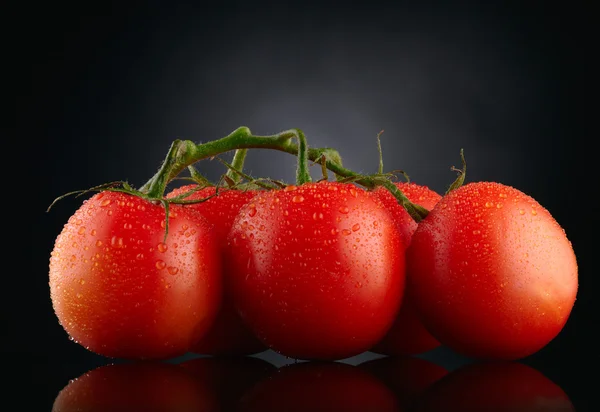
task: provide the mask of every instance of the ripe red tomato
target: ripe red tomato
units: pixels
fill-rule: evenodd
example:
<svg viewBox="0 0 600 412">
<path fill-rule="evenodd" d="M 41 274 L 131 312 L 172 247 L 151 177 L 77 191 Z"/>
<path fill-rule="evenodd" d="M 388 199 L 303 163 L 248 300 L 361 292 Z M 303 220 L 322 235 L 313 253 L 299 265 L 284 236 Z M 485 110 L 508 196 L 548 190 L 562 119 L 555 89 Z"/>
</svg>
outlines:
<svg viewBox="0 0 600 412">
<path fill-rule="evenodd" d="M 292 412 L 368 411 L 387 412 L 398 411 L 398 406 L 394 394 L 380 381 L 367 372 L 349 364 L 338 362 L 302 362 L 283 366 L 270 378 L 260 382 L 241 399 L 239 411 L 244 412 L 259 412 L 277 410 Z"/>
<path fill-rule="evenodd" d="M 223 296 L 223 304 L 213 324 L 207 334 L 197 343 L 193 347 L 191 351 L 199 354 L 220 355 L 248 355 L 264 351 L 268 348 L 259 340 L 255 336 L 242 321 L 236 311 L 227 288 L 225 288 Z M 221 188 L 217 195 L 204 202 L 185 205 L 182 207 L 192 209 L 198 212 L 208 220 L 213 226 L 213 231 L 216 235 L 221 257 L 225 257 L 223 251 L 227 244 L 227 236 L 241 207 L 256 195 L 257 191 L 249 190 L 229 190 Z M 189 200 L 205 199 L 216 194 L 216 187 L 206 187 L 195 192 L 185 198 Z M 170 198 L 181 195 L 193 189 L 197 186 L 193 184 L 176 188 L 165 197 Z M 225 265 L 221 265 L 224 271 L 223 276 L 230 277 Z"/>
<path fill-rule="evenodd" d="M 71 338 L 91 351 L 108 357 L 144 359 L 173 357 L 186 353 L 192 344 L 204 335 L 214 320 L 221 300 L 222 282 L 219 256 L 209 224 L 201 216 L 176 205 L 171 205 L 167 240 L 163 243 L 165 232 L 165 208 L 133 195 L 108 191 L 96 194 L 84 203 L 70 218 L 57 238 L 51 255 L 49 277 L 52 304 L 59 321 Z"/>
<path fill-rule="evenodd" d="M 425 326 L 441 343 L 469 357 L 514 360 L 533 354 L 545 346 L 561 331 L 569 316 L 575 301 L 578 287 L 578 268 L 573 248 L 564 231 L 547 210 L 531 197 L 512 187 L 492 182 L 476 182 L 464 185 L 444 196 L 417 228 L 407 252 L 408 269 L 412 296 Z"/>
<path fill-rule="evenodd" d="M 370 350 L 376 353 L 391 355 L 412 355 L 427 352 L 441 345 L 427 330 L 416 312 L 411 294 L 410 284 L 407 284 L 400 310 L 392 327 L 384 338 Z M 379 187 L 374 192 L 392 213 L 396 224 L 402 236 L 405 245 L 409 247 L 413 233 L 417 228 L 417 223 L 399 203 L 393 195 L 385 188 Z M 397 182 L 396 185 L 410 201 L 431 210 L 441 198 L 439 194 L 426 186 L 409 183 Z M 411 276 L 407 271 L 406 276 Z"/>
<path fill-rule="evenodd" d="M 558 385 L 538 371 L 526 365 L 515 362 L 485 362 L 483 363 L 471 363 L 452 372 L 431 386 L 419 400 L 414 410 L 418 412 L 457 411 L 471 412 L 488 411 L 508 412 L 521 411 L 575 411 L 574 406 L 566 393 Z"/>
<path fill-rule="evenodd" d="M 450 373 L 443 367 L 428 360 L 411 356 L 388 356 L 364 362 L 358 365 L 358 367 L 370 373 L 387 385 L 394 393 L 401 407 L 400 410 L 405 411 L 413 410 L 413 407 L 432 385 Z"/>
<path fill-rule="evenodd" d="M 364 190 L 352 184 L 333 182 L 319 182 L 287 187 L 283 190 L 274 190 L 261 193 L 241 209 L 229 235 L 229 261 L 232 266 L 230 281 L 236 306 L 243 319 L 260 339 L 277 352 L 292 358 L 332 360 L 349 357 L 367 350 L 383 337 L 393 322 L 401 301 L 404 285 L 404 246 L 390 214 L 377 199 Z"/>
<path fill-rule="evenodd" d="M 194 377 L 176 365 L 159 362 L 140 362 L 136 363 L 115 364 L 99 367 L 88 372 L 67 384 L 59 393 L 55 399 L 52 412 L 61 412 L 84 411 L 89 412 L 122 411 L 162 411 L 166 412 L 177 411 L 213 411 L 220 410 L 213 394 L 208 387 L 201 386 Z"/>
</svg>

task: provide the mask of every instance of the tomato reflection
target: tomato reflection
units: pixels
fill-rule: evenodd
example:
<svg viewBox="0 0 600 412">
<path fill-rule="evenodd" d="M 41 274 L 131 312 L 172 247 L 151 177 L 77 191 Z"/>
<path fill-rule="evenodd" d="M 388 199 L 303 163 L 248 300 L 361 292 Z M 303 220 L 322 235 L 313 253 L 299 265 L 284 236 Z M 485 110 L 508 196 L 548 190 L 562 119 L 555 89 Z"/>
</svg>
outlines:
<svg viewBox="0 0 600 412">
<path fill-rule="evenodd" d="M 90 371 L 66 385 L 56 398 L 53 407 L 53 412 L 65 412 L 84 411 L 88 412 L 125 411 L 133 412 L 142 411 L 163 411 L 167 412 L 180 411 L 217 411 L 218 404 L 214 394 L 198 383 L 194 377 L 184 369 L 176 365 L 156 362 L 115 364 L 100 367 Z"/>
<path fill-rule="evenodd" d="M 392 356 L 390 357 L 384 357 L 364 362 L 358 367 L 372 374 L 388 386 L 395 394 L 402 410 L 409 410 L 420 396 L 433 384 L 449 373 L 447 369 L 430 361 L 418 357 L 402 356 Z"/>
<path fill-rule="evenodd" d="M 500 412 L 529 411 L 559 411 L 563 412 L 575 410 L 566 393 L 556 384 L 537 370 L 524 364 L 516 362 L 491 362 L 469 364 L 452 372 L 432 386 L 421 398 L 415 410 L 420 412 L 427 411 L 493 411 Z"/>
<path fill-rule="evenodd" d="M 229 358 L 206 357 L 197 358 L 181 363 L 180 366 L 194 377 L 203 388 L 210 390 L 215 397 L 219 406 L 219 411 L 237 411 L 240 399 L 259 382 L 267 378 L 278 369 L 272 364 L 259 358 L 249 357 L 235 357 Z"/>
<path fill-rule="evenodd" d="M 302 362 L 281 367 L 275 374 L 258 384 L 242 398 L 240 410 L 246 412 L 266 412 L 274 411 L 299 412 L 344 411 L 379 412 L 398 411 L 398 405 L 392 392 L 380 381 L 368 373 L 355 366 L 338 362 Z"/>
</svg>

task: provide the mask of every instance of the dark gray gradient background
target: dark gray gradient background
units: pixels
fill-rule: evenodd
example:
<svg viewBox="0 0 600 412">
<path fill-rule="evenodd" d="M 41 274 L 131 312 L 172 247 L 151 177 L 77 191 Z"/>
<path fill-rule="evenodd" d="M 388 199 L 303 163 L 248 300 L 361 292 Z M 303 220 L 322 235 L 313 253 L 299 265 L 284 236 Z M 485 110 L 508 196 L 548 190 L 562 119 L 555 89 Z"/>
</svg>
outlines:
<svg viewBox="0 0 600 412">
<path fill-rule="evenodd" d="M 14 91 L 15 121 L 4 140 L 18 144 L 3 154 L 20 162 L 10 191 L 27 191 L 29 218 L 16 234 L 25 237 L 6 259 L 21 256 L 17 268 L 3 267 L 10 286 L 4 291 L 2 316 L 8 331 L 2 340 L 2 355 L 17 366 L 18 383 L 31 385 L 48 403 L 69 380 L 106 361 L 69 341 L 52 312 L 47 281 L 49 255 L 56 235 L 81 201 L 67 198 L 46 214 L 45 209 L 57 195 L 123 178 L 138 187 L 154 174 L 174 138 L 199 142 L 220 138 L 243 124 L 257 134 L 268 134 L 291 128 L 303 128 L 310 145 L 337 147 L 347 167 L 365 173 L 375 172 L 379 161 L 375 136 L 381 129 L 385 168 L 407 170 L 412 180 L 443 192 L 456 176 L 449 168 L 460 164 L 459 151 L 463 147 L 468 165 L 467 181 L 490 180 L 511 185 L 534 197 L 554 215 L 572 241 L 580 267 L 580 295 L 564 332 L 539 353 L 525 360 L 561 385 L 581 408 L 587 381 L 575 371 L 599 359 L 590 335 L 597 312 L 593 299 L 597 273 L 591 254 L 597 243 L 598 203 L 592 201 L 594 161 L 591 157 L 590 95 L 591 11 L 582 4 L 570 3 L 564 7 L 505 6 L 385 5 L 370 2 L 365 6 L 303 2 L 298 5 L 207 2 L 195 7 L 169 2 L 126 3 L 118 6 L 104 3 L 96 8 L 57 3 L 19 13 L 18 29 L 7 32 L 4 65 L 15 74 L 6 77 L 8 90 Z M 257 176 L 266 176 L 291 181 L 294 177 L 294 158 L 287 154 L 254 150 L 247 157 L 246 170 Z M 224 171 L 216 161 L 196 164 L 209 178 L 216 179 Z M 432 358 L 451 367 L 464 360 L 441 348 Z M 14 210 L 5 216 L 10 225 L 19 221 Z M 16 178 L 24 176 L 27 186 L 18 190 Z M 283 361 L 274 354 L 270 359 L 276 363 Z"/>
</svg>

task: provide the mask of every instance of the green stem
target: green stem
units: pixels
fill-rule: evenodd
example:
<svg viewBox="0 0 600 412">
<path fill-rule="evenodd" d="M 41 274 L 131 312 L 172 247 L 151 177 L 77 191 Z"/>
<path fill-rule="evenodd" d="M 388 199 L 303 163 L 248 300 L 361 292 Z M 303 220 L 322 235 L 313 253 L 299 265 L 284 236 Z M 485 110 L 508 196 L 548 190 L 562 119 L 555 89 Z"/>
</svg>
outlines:
<svg viewBox="0 0 600 412">
<path fill-rule="evenodd" d="M 234 154 L 231 164 L 232 168 L 229 168 L 226 174 L 232 181 L 236 184 L 240 182 L 243 176 L 238 173 L 234 170 L 242 171 L 247 153 L 247 149 L 237 149 Z"/>
<path fill-rule="evenodd" d="M 298 129 L 290 129 L 273 135 L 263 136 L 252 135 L 248 127 L 240 127 L 227 136 L 202 144 L 197 145 L 193 142 L 188 140 L 184 141 L 178 140 L 174 141 L 159 171 L 138 190 L 149 197 L 158 199 L 162 198 L 167 184 L 180 174 L 187 167 L 203 159 L 210 158 L 229 151 L 240 149 L 272 149 L 299 156 L 296 180 L 300 184 L 311 181 L 308 169 L 308 161 L 316 161 L 325 155 L 327 168 L 337 175 L 337 180 L 352 181 L 368 189 L 372 189 L 380 185 L 386 187 L 407 211 L 415 221 L 419 222 L 429 213 L 426 209 L 409 201 L 404 195 L 394 184 L 387 180 L 383 181 L 359 174 L 342 166 L 341 158 L 338 152 L 330 148 L 308 148 L 304 134 Z M 298 145 L 292 141 L 297 139 Z"/>
<path fill-rule="evenodd" d="M 292 129 L 296 131 L 298 142 L 298 149 L 297 156 L 298 158 L 296 176 L 296 184 L 299 185 L 306 183 L 311 182 L 311 177 L 309 171 L 308 160 L 309 162 L 308 153 L 308 147 L 306 139 L 304 134 L 301 130 L 297 129 Z"/>
</svg>

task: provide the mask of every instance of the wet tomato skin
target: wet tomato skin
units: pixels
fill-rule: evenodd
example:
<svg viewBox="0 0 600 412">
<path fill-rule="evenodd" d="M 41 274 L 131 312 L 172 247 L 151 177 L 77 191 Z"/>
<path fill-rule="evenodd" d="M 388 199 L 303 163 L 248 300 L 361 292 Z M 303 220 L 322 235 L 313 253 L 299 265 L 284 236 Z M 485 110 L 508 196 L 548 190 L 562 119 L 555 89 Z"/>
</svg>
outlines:
<svg viewBox="0 0 600 412">
<path fill-rule="evenodd" d="M 49 283 L 53 307 L 60 323 L 72 339 L 93 352 L 112 358 L 151 359 L 167 358 L 183 354 L 204 335 L 214 320 L 221 302 L 222 284 L 220 262 L 213 235 L 205 219 L 176 205 L 171 205 L 167 238 L 165 242 L 165 207 L 128 194 L 107 191 L 96 194 L 89 199 L 71 216 L 56 240 L 50 259 Z"/>
<path fill-rule="evenodd" d="M 261 193 L 241 209 L 229 235 L 229 262 L 233 267 L 233 276 L 229 279 L 236 306 L 244 321 L 263 342 L 276 351 L 293 358 L 332 360 L 352 356 L 367 350 L 383 337 L 393 322 L 400 304 L 404 287 L 404 246 L 387 209 L 366 191 L 354 185 L 335 182 L 318 182 Z"/>
<path fill-rule="evenodd" d="M 191 351 L 199 354 L 216 355 L 248 355 L 265 351 L 267 348 L 244 324 L 235 310 L 229 291 L 226 287 L 223 292 L 223 303 L 211 328 L 193 347 Z M 184 205 L 184 209 L 192 209 L 202 215 L 212 226 L 212 230 L 215 234 L 220 256 L 224 258 L 224 250 L 227 244 L 227 236 L 241 207 L 253 198 L 257 192 L 253 190 L 229 190 L 221 187 L 217 193 L 217 187 L 211 186 L 195 191 L 184 199 L 191 200 L 209 199 L 204 202 Z M 195 184 L 181 186 L 168 193 L 167 198 L 182 195 L 196 188 Z M 231 276 L 227 270 L 227 266 L 223 264 L 223 277 Z"/>
<path fill-rule="evenodd" d="M 578 270 L 574 250 L 564 231 L 548 211 L 534 199 L 515 188 L 495 182 L 474 182 L 462 186 L 443 197 L 415 231 L 407 255 L 410 287 L 421 318 L 428 330 L 443 344 L 465 355 L 477 358 L 515 360 L 533 354 L 548 344 L 563 328 L 575 303 L 578 286 Z"/>
<path fill-rule="evenodd" d="M 394 324 L 384 338 L 373 347 L 371 351 L 387 355 L 411 355 L 423 353 L 434 349 L 441 345 L 427 330 L 421 321 L 414 305 L 409 283 L 407 283 L 402 303 Z M 418 225 L 416 221 L 410 216 L 406 210 L 388 190 L 379 186 L 374 192 L 391 212 L 406 247 L 410 245 L 411 239 Z M 410 201 L 431 210 L 441 198 L 439 194 L 426 186 L 413 183 L 396 182 L 395 184 Z M 407 270 L 406 277 L 411 275 Z"/>
</svg>

